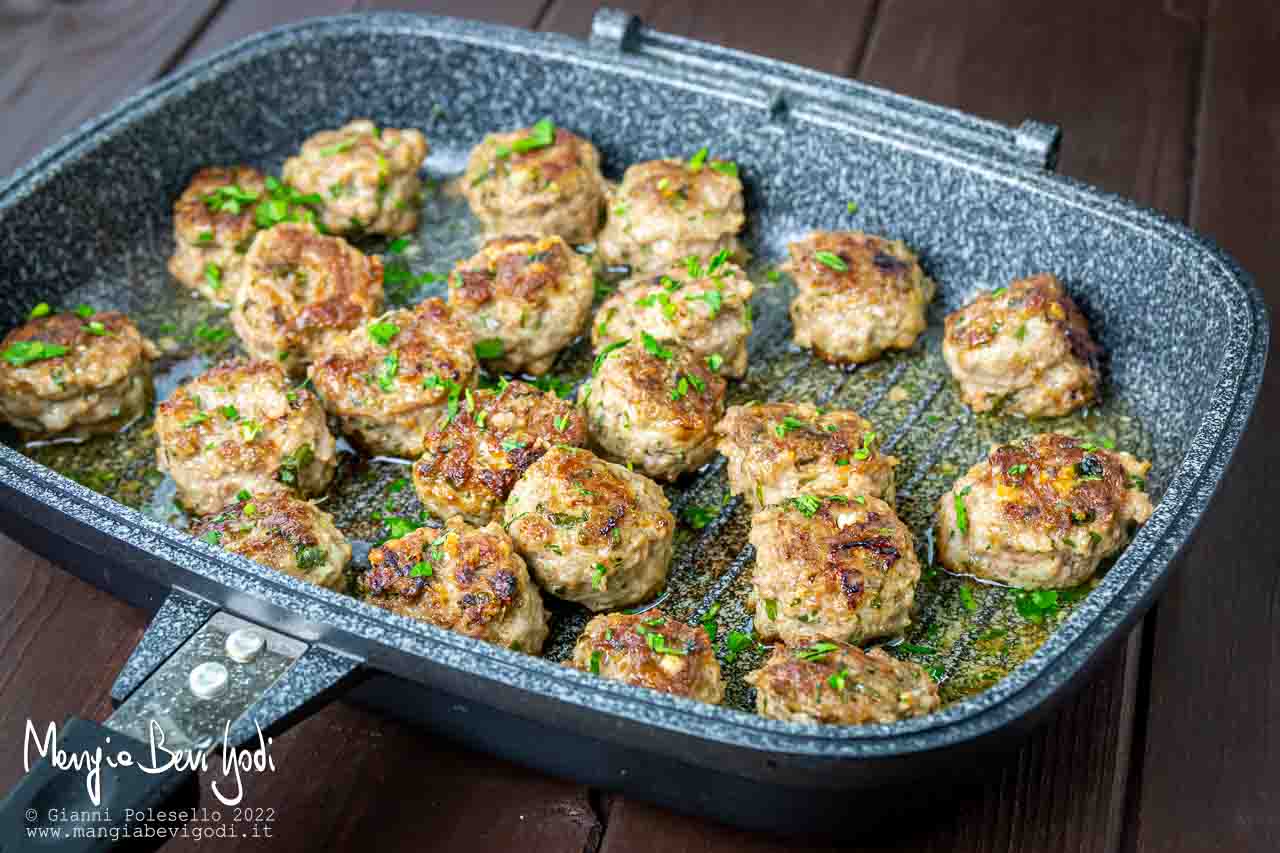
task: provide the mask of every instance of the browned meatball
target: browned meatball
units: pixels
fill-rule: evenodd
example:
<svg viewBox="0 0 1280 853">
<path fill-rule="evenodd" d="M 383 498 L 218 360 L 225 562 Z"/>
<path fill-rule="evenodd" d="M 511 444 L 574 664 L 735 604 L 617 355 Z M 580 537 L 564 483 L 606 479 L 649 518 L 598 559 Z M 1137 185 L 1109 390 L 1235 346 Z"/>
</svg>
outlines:
<svg viewBox="0 0 1280 853">
<path fill-rule="evenodd" d="M 443 519 L 459 514 L 470 523 L 481 524 L 501 518 L 505 502 L 517 479 L 555 444 L 583 447 L 588 439 L 585 418 L 572 403 L 519 381 L 506 383 L 497 392 L 482 390 L 467 393 L 454 416 L 426 435 L 423 453 L 413 468 L 413 481 L 420 500 L 428 511 Z"/>
<path fill-rule="evenodd" d="M 559 237 L 506 237 L 489 240 L 477 255 L 459 263 L 449 278 L 449 303 L 468 319 L 479 349 L 489 365 L 497 370 L 540 375 L 549 369 L 559 351 L 578 337 L 589 317 L 594 294 L 593 274 L 589 264 Z"/>
<path fill-rule="evenodd" d="M 756 707 L 759 715 L 790 722 L 856 725 L 893 722 L 927 714 L 937 710 L 941 704 L 936 684 L 918 664 L 893 658 L 878 647 L 867 652 L 840 642 L 822 642 L 799 648 L 778 644 L 764 666 L 745 677 L 756 689 Z"/>
<path fill-rule="evenodd" d="M 730 490 L 743 496 L 755 510 L 807 493 L 811 494 L 877 497 L 892 503 L 895 492 L 893 470 L 899 460 L 879 452 L 879 437 L 871 423 L 851 411 L 825 410 L 804 403 L 754 403 L 731 407 L 717 427 L 720 452 L 727 457 Z"/>
<path fill-rule="evenodd" d="M 30 436 L 66 433 L 90 434 L 118 429 L 145 413 L 152 395 L 151 363 L 160 353 L 122 313 L 96 312 L 86 306 L 77 313 L 48 314 L 44 304 L 35 312 L 43 314 L 9 333 L 0 344 L 0 417 Z"/>
<path fill-rule="evenodd" d="M 700 627 L 694 628 L 666 616 L 659 610 L 650 610 L 643 614 L 610 613 L 596 616 L 588 622 L 575 645 L 572 658 L 566 665 L 603 677 L 717 705 L 723 697 L 720 667 L 705 631 Z"/>
<path fill-rule="evenodd" d="M 899 632 L 908 625 L 915 587 L 921 573 L 911 533 L 888 504 L 874 497 L 804 495 L 757 513 L 752 519 L 750 541 L 756 551 L 750 605 L 755 609 L 754 628 L 764 640 L 779 638 L 790 645 L 824 640 L 839 640 L 854 643 Z"/>
<path fill-rule="evenodd" d="M 947 317 L 942 349 L 945 360 L 960 385 L 963 400 L 975 411 L 989 411 L 999 405 L 1004 413 L 1037 417 L 1060 416 L 1097 400 L 1100 380 L 1097 362 L 1100 350 L 1090 336 L 1087 320 L 1053 274 L 1040 274 L 978 296 L 971 304 Z"/>
<path fill-rule="evenodd" d="M 429 298 L 412 309 L 394 310 L 334 340 L 324 356 L 311 366 L 309 376 L 327 411 L 339 418 L 343 432 L 371 453 L 415 458 L 423 451 L 426 434 L 434 430 L 474 383 L 477 363 L 473 353 L 471 336 L 464 319 L 438 298 Z"/>
<path fill-rule="evenodd" d="M 734 257 L 742 252 L 737 236 L 745 223 L 743 187 L 734 164 L 718 160 L 698 162 L 669 159 L 641 163 L 629 167 L 608 201 L 608 219 L 598 238 L 599 255 L 610 264 L 627 265 L 633 274 L 658 273 L 692 255 L 705 259 L 726 248 Z"/>
<path fill-rule="evenodd" d="M 514 485 L 505 508 L 505 524 L 540 584 L 550 593 L 597 611 L 639 603 L 655 595 L 665 583 L 673 548 L 675 521 L 662 490 L 650 479 L 598 458 L 589 451 L 557 445 L 536 461 Z"/>
<path fill-rule="evenodd" d="M 383 299 L 382 265 L 378 256 L 368 257 L 341 238 L 322 235 L 306 224 L 283 223 L 258 234 L 245 261 L 244 279 L 233 300 L 232 323 L 247 351 L 257 358 L 277 361 L 291 373 L 300 373 L 307 364 L 324 356 L 342 334 L 362 325 L 381 311 Z"/>
<path fill-rule="evenodd" d="M 428 152 L 428 143 L 420 131 L 379 127 L 371 121 L 362 118 L 340 128 L 317 133 L 304 142 L 300 153 L 284 162 L 284 178 L 303 193 L 319 195 L 323 200 L 322 223 L 330 233 L 400 235 L 416 230 L 419 215 L 421 184 L 418 173 Z"/>
<path fill-rule="evenodd" d="M 296 491 L 305 497 L 321 494 L 332 478 L 336 465 L 336 444 L 328 429 L 324 412 L 317 398 L 305 388 L 292 386 L 278 365 L 261 361 L 233 361 L 217 366 L 180 387 L 158 407 L 154 427 L 158 439 L 157 466 L 174 477 L 181 502 L 198 515 L 217 513 L 242 489 L 256 495 L 279 491 Z"/>
<path fill-rule="evenodd" d="M 790 307 L 796 345 L 811 349 L 822 359 L 838 363 L 860 363 L 873 360 L 889 349 L 909 349 L 927 326 L 926 309 L 936 290 L 936 284 L 924 274 L 915 255 L 901 242 L 856 232 L 816 232 L 803 240 L 790 244 L 791 259 L 786 268 L 795 278 L 798 292 Z"/>
<path fill-rule="evenodd" d="M 540 652 L 548 634 L 548 619 L 540 594 L 531 581 L 524 561 L 513 549 L 512 542 L 499 524 L 492 523 L 482 528 L 474 528 L 459 518 L 453 518 L 441 529 L 423 527 L 370 551 L 371 568 L 358 581 L 365 600 L 397 613 L 491 643 L 535 655 Z"/>
<path fill-rule="evenodd" d="M 950 570 L 1006 583 L 1019 588 L 1060 588 L 1074 586 L 1090 578 L 1103 559 L 1120 551 L 1129 540 L 1131 526 L 1146 522 L 1153 510 L 1144 488 L 1149 465 L 1128 453 L 1109 450 L 1092 442 L 1060 434 L 1040 434 L 993 448 L 986 459 L 973 466 L 940 500 L 935 540 L 940 562 Z"/>
<path fill-rule="evenodd" d="M 560 237 L 572 244 L 591 243 L 599 226 L 605 190 L 598 151 L 591 143 L 563 128 L 557 128 L 547 119 L 529 128 L 486 136 L 471 154 L 461 186 L 474 215 L 479 219 L 488 235 L 528 234 Z"/>
<path fill-rule="evenodd" d="M 229 304 L 241 281 L 245 255 L 256 232 L 255 206 L 265 195 L 265 177 L 260 171 L 247 166 L 207 167 L 198 171 L 173 207 L 175 250 L 168 263 L 169 270 L 181 283 L 217 303 Z"/>
<path fill-rule="evenodd" d="M 339 591 L 345 591 L 344 571 L 351 558 L 352 547 L 334 524 L 332 516 L 310 503 L 289 494 L 276 492 L 253 495 L 244 490 L 233 503 L 196 524 L 191 531 L 193 536 L 286 574 Z"/>
<path fill-rule="evenodd" d="M 736 378 L 745 375 L 748 360 L 747 343 L 752 327 L 750 303 L 754 287 L 739 266 L 727 260 L 727 251 L 708 259 L 693 260 L 671 267 L 662 274 L 628 279 L 601 305 L 593 331 L 593 345 L 597 352 L 618 341 L 640 337 L 641 332 L 647 332 L 657 339 L 675 341 L 703 360 L 714 371 Z"/>
<path fill-rule="evenodd" d="M 579 402 L 588 414 L 588 427 L 594 441 L 608 457 L 633 465 L 649 476 L 670 481 L 705 464 L 715 454 L 715 428 L 724 412 L 726 382 L 700 359 L 678 345 L 661 343 L 642 332 L 641 337 L 600 355 L 590 380 L 579 391 Z"/>
</svg>

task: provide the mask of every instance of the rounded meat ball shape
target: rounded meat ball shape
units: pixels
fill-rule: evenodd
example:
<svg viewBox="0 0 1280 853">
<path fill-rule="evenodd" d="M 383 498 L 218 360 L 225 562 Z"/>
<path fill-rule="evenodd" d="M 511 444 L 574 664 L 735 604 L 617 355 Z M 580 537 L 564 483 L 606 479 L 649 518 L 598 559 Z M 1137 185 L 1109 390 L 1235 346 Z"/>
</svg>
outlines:
<svg viewBox="0 0 1280 853">
<path fill-rule="evenodd" d="M 288 575 L 341 592 L 346 590 L 345 570 L 350 561 L 352 549 L 344 535 L 336 528 L 332 516 L 311 503 L 287 493 L 275 492 L 251 495 L 246 491 L 216 514 L 200 520 L 191 530 L 193 536 Z"/>
<path fill-rule="evenodd" d="M 663 159 L 630 166 L 608 200 L 608 217 L 597 243 L 600 255 L 608 264 L 628 266 L 634 275 L 660 272 L 690 256 L 710 257 L 726 248 L 733 257 L 743 253 L 737 236 L 745 224 L 743 187 L 734 164 L 714 159 L 699 165 L 675 159 Z"/>
<path fill-rule="evenodd" d="M 309 367 L 310 378 L 327 411 L 338 418 L 342 432 L 370 453 L 413 459 L 423 452 L 427 435 L 458 406 L 475 381 L 477 366 L 467 323 L 441 299 L 430 298 L 411 309 L 391 311 L 335 339 L 327 353 Z"/>
<path fill-rule="evenodd" d="M 327 487 L 336 469 L 336 444 L 327 427 L 325 414 L 316 396 L 305 388 L 293 386 L 279 366 L 271 362 L 238 360 L 221 364 L 179 387 L 158 406 L 154 426 L 158 441 L 157 466 L 174 478 L 181 504 L 200 516 L 218 512 L 243 490 L 256 495 L 277 491 L 295 491 L 304 497 L 320 495 Z"/>
<path fill-rule="evenodd" d="M 839 495 L 849 498 L 870 495 L 892 503 L 895 495 L 894 472 L 898 459 L 879 450 L 879 436 L 870 422 L 851 411 L 819 409 L 807 403 L 753 403 L 731 407 L 717 426 L 718 449 L 727 459 L 727 475 L 731 492 L 743 495 L 750 507 L 757 510 L 806 494 Z"/>
<path fill-rule="evenodd" d="M 88 434 L 115 431 L 146 413 L 153 391 L 151 362 L 160 356 L 158 348 L 142 335 L 125 315 L 115 312 L 47 313 L 47 305 L 35 311 L 41 315 L 8 333 L 0 344 L 0 417 L 28 436 L 52 435 L 69 433 Z"/>
<path fill-rule="evenodd" d="M 632 605 L 653 597 L 665 584 L 673 548 L 675 521 L 664 493 L 652 480 L 595 456 L 590 451 L 556 445 L 530 467 L 512 488 L 505 510 L 505 525 L 538 582 L 547 592 L 597 611 Z"/>
<path fill-rule="evenodd" d="M 926 310 L 937 289 L 935 283 L 925 275 L 916 257 L 903 242 L 857 232 L 817 232 L 789 246 L 791 259 L 784 267 L 796 280 L 797 293 L 790 306 L 796 345 L 811 349 L 821 358 L 832 363 L 853 364 L 871 361 L 891 349 L 908 350 L 927 326 Z"/>
<path fill-rule="evenodd" d="M 855 643 L 899 632 L 909 624 L 915 588 L 921 573 L 911 532 L 888 504 L 874 497 L 853 498 L 805 495 L 754 514 L 749 539 L 756 551 L 749 604 L 754 610 L 754 629 L 763 640 L 780 639 L 790 645 L 802 645 L 826 639 Z"/>
<path fill-rule="evenodd" d="M 519 381 L 511 381 L 496 391 L 476 390 L 464 399 L 455 415 L 426 435 L 423 451 L 413 468 L 413 483 L 421 503 L 431 513 L 443 519 L 458 515 L 474 525 L 502 519 L 503 507 L 517 479 L 555 444 L 583 447 L 588 442 L 585 418 L 573 403 Z"/>
<path fill-rule="evenodd" d="M 592 144 L 564 128 L 557 128 L 547 119 L 529 128 L 489 135 L 472 151 L 462 181 L 462 190 L 474 215 L 479 219 L 487 235 L 529 234 L 560 237 L 572 244 L 591 243 L 599 228 L 605 193 L 605 181 L 600 171 L 600 154 Z"/>
<path fill-rule="evenodd" d="M 750 302 L 755 288 L 740 267 L 727 260 L 727 251 L 704 261 L 692 261 L 674 266 L 659 274 L 628 279 L 600 306 L 592 332 L 593 348 L 599 351 L 620 340 L 639 338 L 643 331 L 660 340 L 674 341 L 704 361 L 713 371 L 728 377 L 739 378 L 745 374 L 748 364 L 747 342 L 752 326 Z"/>
<path fill-rule="evenodd" d="M 469 319 L 477 348 L 491 369 L 540 375 L 550 369 L 558 352 L 578 337 L 589 318 L 594 294 L 594 278 L 590 265 L 558 236 L 541 238 L 527 237 L 506 237 L 489 240 L 477 254 L 459 263 L 449 277 L 449 304 Z"/>
<path fill-rule="evenodd" d="M 419 130 L 383 128 L 366 119 L 359 119 L 335 130 L 322 131 L 306 139 L 298 155 L 285 160 L 283 177 L 302 193 L 320 196 L 324 200 L 321 221 L 328 232 L 336 234 L 377 234 L 395 236 L 415 231 L 418 223 L 422 184 L 418 175 L 429 149 L 425 136 Z"/>
<path fill-rule="evenodd" d="M 168 270 L 185 286 L 218 304 L 229 304 L 241 281 L 246 251 L 258 229 L 255 219 L 255 205 L 265 194 L 265 176 L 257 169 L 242 165 L 227 167 L 206 167 L 199 170 L 173 206 L 175 250 L 168 263 Z"/>
<path fill-rule="evenodd" d="M 1000 406 L 1002 412 L 1033 417 L 1062 416 L 1097 399 L 1101 380 L 1098 368 L 1100 348 L 1091 338 L 1087 321 L 1056 276 L 1046 273 L 1019 280 L 978 297 L 973 302 L 946 318 L 942 350 L 946 363 L 959 384 L 963 401 L 974 411 L 985 412 Z"/>
<path fill-rule="evenodd" d="M 548 617 L 539 592 L 530 579 L 524 560 L 514 551 L 511 539 L 497 522 L 478 529 L 455 517 L 441 529 L 424 527 L 369 551 L 370 568 L 359 580 L 360 591 L 365 600 L 396 613 L 490 643 L 534 655 L 539 654 L 549 633 Z"/>
<path fill-rule="evenodd" d="M 951 571 L 980 577 L 1025 589 L 1073 587 L 1092 577 L 1102 560 L 1120 551 L 1128 543 L 1131 526 L 1144 523 L 1152 514 L 1152 504 L 1144 489 L 1150 464 L 1127 453 L 1108 450 L 1092 442 L 1065 435 L 1048 433 L 1035 435 L 993 448 L 985 459 L 971 467 L 939 500 L 935 539 L 939 562 Z"/>
<path fill-rule="evenodd" d="M 633 465 L 648 476 L 673 481 L 683 473 L 697 469 L 713 457 L 716 445 L 715 428 L 724 412 L 726 381 L 707 367 L 704 362 L 677 345 L 660 343 L 643 332 L 641 338 L 604 351 L 597 359 L 592 376 L 579 390 L 579 404 L 586 412 L 590 436 L 607 457 Z"/>
<path fill-rule="evenodd" d="M 942 706 L 937 685 L 924 669 L 915 663 L 896 659 L 879 648 L 865 652 L 854 646 L 838 642 L 824 642 L 800 649 L 778 644 L 762 667 L 746 676 L 746 681 L 756 688 L 756 711 L 762 716 L 789 722 L 852 725 L 893 722 L 929 714 Z"/>
<path fill-rule="evenodd" d="M 724 692 L 719 665 L 706 632 L 700 627 L 691 627 L 663 614 L 660 610 L 651 610 L 641 614 L 614 613 L 597 615 L 588 622 L 575 645 L 569 666 L 610 679 L 712 704 L 720 704 Z"/>
<path fill-rule="evenodd" d="M 232 324 L 246 350 L 256 358 L 280 363 L 289 373 L 298 374 L 309 364 L 332 350 L 338 338 L 381 312 L 383 301 L 382 264 L 378 256 L 366 256 L 340 237 L 323 235 L 307 224 L 284 223 L 258 233 L 247 255 L 242 281 L 233 299 Z"/>
</svg>

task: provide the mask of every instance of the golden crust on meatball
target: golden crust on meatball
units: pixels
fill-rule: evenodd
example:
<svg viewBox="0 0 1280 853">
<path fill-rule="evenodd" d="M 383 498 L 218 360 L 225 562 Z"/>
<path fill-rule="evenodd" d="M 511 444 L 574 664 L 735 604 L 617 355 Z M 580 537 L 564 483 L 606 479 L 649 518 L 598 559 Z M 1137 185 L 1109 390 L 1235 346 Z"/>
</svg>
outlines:
<svg viewBox="0 0 1280 853">
<path fill-rule="evenodd" d="M 789 244 L 791 259 L 784 268 L 796 279 L 797 292 L 790 309 L 796 345 L 813 350 L 822 359 L 836 363 L 860 363 L 873 360 L 889 349 L 909 349 L 927 326 L 926 310 L 937 289 L 935 283 L 925 275 L 916 257 L 903 242 L 857 232 L 815 232 L 803 240 Z"/>
<path fill-rule="evenodd" d="M 572 658 L 566 665 L 607 678 L 716 705 L 724 698 L 720 667 L 705 630 L 700 627 L 691 627 L 663 614 L 660 610 L 651 610 L 641 614 L 610 613 L 596 616 L 589 621 L 575 644 Z"/>
<path fill-rule="evenodd" d="M 441 529 L 423 527 L 370 551 L 370 568 L 358 581 L 364 599 L 382 608 L 475 638 L 534 655 L 539 654 L 548 634 L 548 619 L 540 594 L 531 581 L 524 560 L 514 551 L 511 540 L 499 524 L 492 523 L 482 528 L 473 527 L 459 518 L 453 518 Z"/>
<path fill-rule="evenodd" d="M 555 444 L 583 447 L 587 441 L 586 419 L 572 402 L 562 400 L 551 392 L 543 392 L 523 382 L 513 380 L 496 391 L 478 390 L 466 393 L 454 415 L 425 436 L 424 450 L 413 468 L 413 484 L 425 509 L 443 519 L 459 514 L 470 523 L 481 524 L 500 518 L 506 501 L 517 479 Z"/>
<path fill-rule="evenodd" d="M 229 304 L 242 278 L 245 254 L 258 228 L 255 218 L 255 205 L 265 196 L 265 175 L 251 167 L 239 165 L 227 167 L 216 166 L 199 169 L 173 206 L 175 250 L 168 263 L 169 270 L 183 285 L 218 303 Z"/>
</svg>

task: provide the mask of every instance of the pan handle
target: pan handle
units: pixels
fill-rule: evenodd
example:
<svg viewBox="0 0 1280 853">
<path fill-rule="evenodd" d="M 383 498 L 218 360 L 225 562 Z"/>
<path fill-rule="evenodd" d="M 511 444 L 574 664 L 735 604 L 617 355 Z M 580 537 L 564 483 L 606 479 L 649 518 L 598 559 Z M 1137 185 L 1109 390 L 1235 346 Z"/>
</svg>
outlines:
<svg viewBox="0 0 1280 853">
<path fill-rule="evenodd" d="M 154 849 L 179 831 L 200 798 L 194 766 L 207 771 L 224 791 L 236 783 L 220 778 L 227 759 L 260 753 L 269 759 L 269 739 L 348 688 L 362 674 L 362 661 L 320 645 L 307 643 L 236 617 L 182 591 L 172 591 L 118 677 L 112 698 L 122 703 L 104 724 L 73 718 L 60 730 L 27 728 L 27 754 L 41 757 L 19 784 L 0 804 L 0 853 L 48 846 L 52 850 L 86 851 L 103 849 L 125 840 L 130 848 Z"/>
</svg>

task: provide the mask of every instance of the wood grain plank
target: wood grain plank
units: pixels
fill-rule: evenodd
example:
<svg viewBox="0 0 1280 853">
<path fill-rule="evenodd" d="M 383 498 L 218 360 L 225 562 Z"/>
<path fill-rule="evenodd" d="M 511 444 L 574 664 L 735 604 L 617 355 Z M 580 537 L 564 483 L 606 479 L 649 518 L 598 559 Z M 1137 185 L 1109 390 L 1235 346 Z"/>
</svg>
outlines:
<svg viewBox="0 0 1280 853">
<path fill-rule="evenodd" d="M 4 130 L 0 137 L 0 176 L 8 174 L 55 140 L 149 82 L 171 65 L 219 4 L 214 0 L 173 3 L 168 0 L 110 0 L 103 2 L 72 4 L 45 1 L 0 4 L 0 109 Z"/>
<path fill-rule="evenodd" d="M 639 14 L 647 25 L 668 33 L 688 36 L 839 74 L 850 73 L 860 59 L 876 0 L 849 0 L 835 4 L 821 0 L 793 0 L 787 3 L 743 3 L 732 0 L 692 3 L 674 2 L 670 0 L 611 0 L 605 4 L 594 0 L 553 0 L 540 28 L 585 38 L 589 34 L 592 15 L 602 5 Z"/>
<path fill-rule="evenodd" d="M 1013 124 L 1029 116 L 1061 123 L 1066 133 L 1059 170 L 1181 217 L 1186 212 L 1192 118 L 1200 36 L 1196 21 L 1167 14 L 1158 2 L 1122 4 L 1091 0 L 1069 4 L 986 2 L 959 5 L 945 0 L 886 1 L 879 9 L 860 70 L 863 80 Z M 1044 726 L 980 793 L 961 799 L 953 810 L 936 810 L 916 826 L 896 829 L 892 837 L 866 839 L 860 850 L 899 849 L 950 851 L 1112 851 L 1122 840 L 1143 632 L 1138 628 L 1100 668 L 1090 684 Z M 612 798 L 603 850 L 613 852 L 647 849 L 716 851 L 773 849 L 778 840 L 760 839 L 693 819 L 673 816 L 625 797 Z M 807 64 L 823 67 L 815 55 Z"/>
<path fill-rule="evenodd" d="M 549 0 L 363 0 L 361 8 L 371 10 L 387 10 L 406 11 L 467 18 L 528 28 L 536 26 L 546 9 Z"/>
<path fill-rule="evenodd" d="M 1280 740 L 1276 735 L 1277 710 L 1280 706 L 1280 543 L 1275 522 L 1280 506 L 1275 485 L 1280 472 L 1274 437 L 1280 430 L 1280 348 L 1273 328 L 1270 365 L 1257 411 L 1223 488 L 1160 605 L 1153 634 L 1150 713 L 1148 719 L 1135 848 L 1142 851 L 1276 851 L 1280 846 Z M 1273 3 L 1216 3 L 1209 16 L 1190 223 L 1213 237 L 1251 272 L 1266 295 L 1274 320 L 1280 301 L 1280 197 L 1280 60 L 1280 7 Z"/>
<path fill-rule="evenodd" d="M 242 38 L 276 27 L 314 17 L 347 13 L 356 9 L 359 0 L 273 0 L 267 3 L 256 0 L 228 0 L 183 55 L 183 63 L 188 63 L 221 49 Z"/>
</svg>

